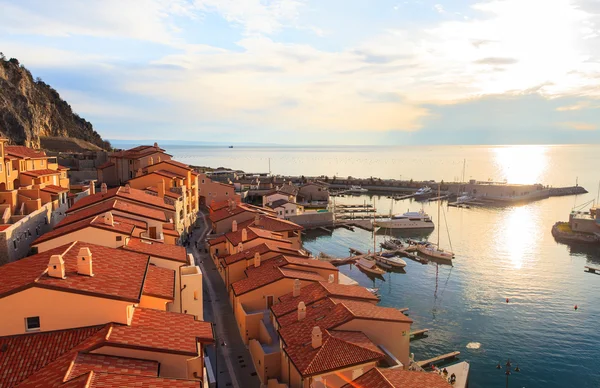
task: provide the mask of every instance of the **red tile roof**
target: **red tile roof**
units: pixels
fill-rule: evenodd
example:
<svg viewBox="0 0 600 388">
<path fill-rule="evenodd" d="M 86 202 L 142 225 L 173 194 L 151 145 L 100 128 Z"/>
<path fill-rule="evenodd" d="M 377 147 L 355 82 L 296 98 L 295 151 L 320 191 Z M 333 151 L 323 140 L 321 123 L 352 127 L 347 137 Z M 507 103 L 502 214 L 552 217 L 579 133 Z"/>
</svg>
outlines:
<svg viewBox="0 0 600 388">
<path fill-rule="evenodd" d="M 40 190 L 50 192 L 56 194 L 69 191 L 69 189 L 54 185 L 47 185 Z"/>
<path fill-rule="evenodd" d="M 351 382 L 343 386 L 343 388 L 434 388 L 450 388 L 452 385 L 447 382 L 444 378 L 436 373 L 430 372 L 407 371 L 400 368 L 388 369 L 374 368 Z"/>
<path fill-rule="evenodd" d="M 130 326 L 114 326 L 105 340 L 104 346 L 118 346 L 141 348 L 148 350 L 154 349 L 193 356 L 197 356 L 197 341 L 206 343 L 214 341 L 211 322 L 197 321 L 193 315 L 142 308 L 136 308 Z"/>
<path fill-rule="evenodd" d="M 303 230 L 303 227 L 290 221 L 264 215 L 260 215 L 257 223 L 255 219 L 249 220 L 239 224 L 237 228 L 247 227 L 251 227 L 270 231 L 275 232 L 282 232 L 299 230 Z"/>
<path fill-rule="evenodd" d="M 122 212 L 130 215 L 157 220 L 163 222 L 167 221 L 166 214 L 162 211 L 146 206 L 139 205 L 123 201 L 118 199 L 99 203 L 70 214 L 54 227 L 57 228 L 91 217 L 110 211 Z"/>
<path fill-rule="evenodd" d="M 158 267 L 154 265 L 149 265 L 143 289 L 143 294 L 154 297 L 174 300 L 175 271 L 167 268 Z"/>
<path fill-rule="evenodd" d="M 37 150 L 23 146 L 19 146 L 13 145 L 15 146 L 5 146 L 5 152 L 10 155 L 16 156 L 22 158 L 46 158 L 47 156 L 45 152 L 40 150 Z"/>
<path fill-rule="evenodd" d="M 72 207 L 67 210 L 67 213 L 72 213 L 84 208 L 103 202 L 108 201 L 116 197 L 120 199 L 133 202 L 142 205 L 147 205 L 171 211 L 174 211 L 174 206 L 164 202 L 164 200 L 156 196 L 146 193 L 145 191 L 132 188 L 129 188 L 129 192 L 126 192 L 126 187 L 118 187 L 109 190 L 105 193 L 98 192 L 92 195 L 86 196 L 75 203 Z"/>
<path fill-rule="evenodd" d="M 98 374 L 94 373 L 91 377 L 89 384 L 84 387 L 87 388 L 111 388 L 115 387 L 126 388 L 137 388 L 141 387 L 162 388 L 186 388 L 191 387 L 198 388 L 200 383 L 198 381 L 177 379 L 139 376 L 134 376 L 123 374 L 110 374 L 104 373 Z"/>
<path fill-rule="evenodd" d="M 151 256 L 184 263 L 187 263 L 187 253 L 185 248 L 181 246 L 161 243 L 135 238 L 131 238 L 127 245 L 123 246 L 122 249 L 140 253 Z"/>
<path fill-rule="evenodd" d="M 189 165 L 173 160 L 164 160 L 156 164 L 164 163 L 179 167 L 189 169 L 191 170 L 191 168 Z"/>
<path fill-rule="evenodd" d="M 288 326 L 281 326 L 279 330 L 280 337 L 288 347 L 295 344 L 303 344 L 310 340 L 313 326 L 318 326 L 322 329 L 330 330 L 350 321 L 354 318 L 348 309 L 342 304 L 338 304 L 332 305 L 324 302 L 318 304 L 311 315 L 300 321 L 296 320 L 290 320 Z"/>
<path fill-rule="evenodd" d="M 110 167 L 115 166 L 115 163 L 111 162 L 106 162 L 97 167 L 97 169 L 104 169 Z"/>
<path fill-rule="evenodd" d="M 383 321 L 389 321 L 398 322 L 411 323 L 414 321 L 406 316 L 400 310 L 393 308 L 379 306 L 368 302 L 343 299 L 331 298 L 336 304 L 343 303 L 354 317 L 364 319 Z"/>
<path fill-rule="evenodd" d="M 228 207 L 226 207 L 209 214 L 209 219 L 213 222 L 217 222 L 222 221 L 233 216 L 246 212 L 254 213 L 254 211 L 249 210 L 238 205 L 232 210 Z"/>
<path fill-rule="evenodd" d="M 169 155 L 165 153 L 165 150 L 159 147 L 149 146 L 140 146 L 136 147 L 126 150 L 114 152 L 110 154 L 111 157 L 124 158 L 128 158 L 135 159 L 150 155 L 154 153 L 160 153 Z"/>
<path fill-rule="evenodd" d="M 157 361 L 137 359 L 104 355 L 100 354 L 86 353 L 78 353 L 75 357 L 72 367 L 66 377 L 66 380 L 70 380 L 93 371 L 100 373 L 111 373 L 141 376 L 147 376 L 154 377 L 158 376 L 159 363 Z"/>
<path fill-rule="evenodd" d="M 183 196 L 179 194 L 168 190 L 166 190 L 164 194 L 165 196 L 170 197 L 176 199 L 178 199 Z M 154 186 L 150 186 L 145 188 L 145 192 L 148 193 L 148 192 L 152 193 L 156 193 L 155 196 L 158 194 L 158 188 Z"/>
<path fill-rule="evenodd" d="M 60 226 L 57 225 L 57 228 L 49 232 L 44 234 L 35 240 L 31 245 L 35 245 L 77 231 L 90 227 L 106 230 L 120 234 L 131 235 L 135 227 L 134 225 L 129 222 L 132 220 L 113 216 L 113 225 L 106 224 L 103 220 L 103 214 L 92 218 L 88 218 L 83 220 L 66 225 Z"/>
<path fill-rule="evenodd" d="M 271 307 L 272 312 L 277 318 L 296 310 L 299 302 L 303 301 L 307 306 L 315 302 L 331 296 L 340 299 L 351 299 L 367 301 L 371 303 L 380 301 L 378 298 L 361 286 L 353 285 L 347 285 L 324 282 L 318 282 L 302 288 L 298 297 L 294 297 L 291 292 L 279 298 L 280 303 L 276 304 Z"/>
<path fill-rule="evenodd" d="M 236 232 L 230 232 L 225 234 L 226 239 L 235 247 L 237 247 L 239 243 L 245 243 L 253 240 L 257 238 L 261 238 L 265 239 L 274 240 L 278 242 L 287 244 L 291 245 L 290 241 L 282 238 L 284 237 L 281 234 L 274 232 L 267 231 L 250 227 L 246 228 L 242 227 L 238 228 Z M 242 238 L 243 230 L 246 230 L 246 238 L 244 241 Z"/>
<path fill-rule="evenodd" d="M 7 229 L 12 226 L 14 225 L 12 224 L 3 224 L 5 225 L 0 225 L 0 231 L 3 231 Z"/>
<path fill-rule="evenodd" d="M 306 281 L 324 281 L 323 277 L 317 273 L 313 272 L 294 269 L 281 268 L 289 263 L 282 256 L 263 261 L 259 267 L 250 266 L 246 271 L 246 278 L 233 283 L 232 288 L 234 292 L 238 296 L 272 283 L 285 278 L 298 279 Z"/>
<path fill-rule="evenodd" d="M 58 170 L 70 170 L 70 168 L 62 165 L 58 165 Z"/>
<path fill-rule="evenodd" d="M 0 387 L 12 387 L 24 380 L 37 371 L 78 345 L 83 341 L 101 330 L 105 326 L 101 325 L 74 329 L 0 337 L 0 348 L 6 348 L 0 352 Z"/>
<path fill-rule="evenodd" d="M 185 176 L 166 170 L 161 169 L 159 170 L 155 170 L 147 174 L 155 174 L 167 177 L 173 179 L 185 179 Z"/>
<path fill-rule="evenodd" d="M 243 260 L 252 260 L 257 252 L 262 255 L 271 252 L 282 254 L 286 255 L 286 258 L 293 258 L 294 256 L 301 257 L 305 256 L 297 250 L 282 248 L 277 246 L 273 246 L 267 243 L 263 243 L 253 247 L 231 255 L 226 256 L 224 261 L 226 265 L 230 265 Z M 225 241 L 224 239 L 221 239 L 221 243 Z"/>
<path fill-rule="evenodd" d="M 224 201 L 212 202 L 209 206 L 209 210 L 213 212 L 227 207 L 228 205 L 229 207 L 229 200 L 222 200 Z"/>
<path fill-rule="evenodd" d="M 20 260 L 0 267 L 0 297 L 4 296 L 28 287 L 38 287 L 56 289 L 67 292 L 83 293 L 108 298 L 138 302 L 140 297 L 148 263 L 148 256 L 132 252 L 87 243 L 75 242 L 58 247 Z M 92 254 L 93 277 L 77 274 L 77 257 L 79 249 L 87 246 Z M 47 266 L 52 255 L 62 255 L 65 265 L 65 279 L 50 277 L 46 272 Z"/>
<path fill-rule="evenodd" d="M 384 358 L 384 354 L 361 332 L 353 332 L 337 333 L 329 332 L 322 329 L 322 345 L 315 349 L 312 346 L 310 338 L 305 343 L 292 346 L 285 348 L 285 352 L 303 377 L 320 374 L 332 371 L 379 360 Z"/>
<path fill-rule="evenodd" d="M 225 243 L 227 240 L 224 234 L 220 236 L 213 238 L 211 238 L 208 240 L 208 244 L 212 246 L 215 245 L 222 243 Z"/>
<path fill-rule="evenodd" d="M 21 172 L 21 174 L 28 175 L 36 177 L 43 176 L 52 175 L 56 175 L 60 174 L 60 172 L 56 170 L 46 169 L 38 169 L 40 170 L 35 170 L 25 171 Z"/>
</svg>

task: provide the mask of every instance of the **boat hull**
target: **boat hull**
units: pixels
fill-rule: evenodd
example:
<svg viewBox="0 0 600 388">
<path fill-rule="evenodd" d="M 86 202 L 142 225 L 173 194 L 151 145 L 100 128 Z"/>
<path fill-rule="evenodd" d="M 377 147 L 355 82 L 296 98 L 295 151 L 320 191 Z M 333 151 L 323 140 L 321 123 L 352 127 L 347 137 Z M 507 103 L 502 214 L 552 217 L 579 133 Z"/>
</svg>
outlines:
<svg viewBox="0 0 600 388">
<path fill-rule="evenodd" d="M 430 249 L 424 246 L 421 246 L 417 248 L 419 253 L 427 257 L 435 259 L 448 261 L 450 262 L 454 259 L 454 254 L 452 253 L 439 251 L 435 249 Z"/>
</svg>

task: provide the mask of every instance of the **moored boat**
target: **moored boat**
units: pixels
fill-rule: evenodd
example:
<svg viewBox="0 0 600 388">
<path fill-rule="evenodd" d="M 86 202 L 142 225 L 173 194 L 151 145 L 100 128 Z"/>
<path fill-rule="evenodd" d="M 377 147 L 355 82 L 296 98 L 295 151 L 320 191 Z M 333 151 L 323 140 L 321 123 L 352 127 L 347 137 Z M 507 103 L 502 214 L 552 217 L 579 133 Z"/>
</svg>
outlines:
<svg viewBox="0 0 600 388">
<path fill-rule="evenodd" d="M 360 186 L 352 185 L 347 191 L 351 193 L 364 193 L 368 192 L 368 190 Z"/>
<path fill-rule="evenodd" d="M 388 220 L 378 220 L 375 222 L 375 226 L 383 228 L 396 229 L 434 229 L 434 224 L 429 215 L 422 210 L 415 212 L 407 212 L 401 215 L 394 215 Z"/>
<path fill-rule="evenodd" d="M 375 275 L 382 275 L 386 272 L 385 271 L 378 267 L 376 261 L 365 258 L 361 258 L 356 262 L 356 266 L 368 273 Z"/>
<path fill-rule="evenodd" d="M 377 260 L 380 266 L 386 268 L 385 265 L 392 267 L 399 268 L 403 268 L 407 265 L 405 261 L 398 257 L 393 257 L 375 256 L 375 260 Z"/>
<path fill-rule="evenodd" d="M 421 245 L 417 246 L 418 252 L 427 257 L 435 259 L 446 260 L 451 261 L 454 257 L 454 252 L 446 251 L 440 248 L 433 244 L 427 245 Z"/>
</svg>

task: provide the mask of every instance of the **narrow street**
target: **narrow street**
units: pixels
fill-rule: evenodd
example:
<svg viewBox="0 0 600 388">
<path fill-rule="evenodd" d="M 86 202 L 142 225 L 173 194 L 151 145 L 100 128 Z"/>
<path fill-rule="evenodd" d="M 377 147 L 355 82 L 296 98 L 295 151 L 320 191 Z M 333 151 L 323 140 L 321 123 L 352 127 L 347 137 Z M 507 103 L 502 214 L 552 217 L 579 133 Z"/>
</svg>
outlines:
<svg viewBox="0 0 600 388">
<path fill-rule="evenodd" d="M 261 386 L 260 381 L 256 374 L 249 351 L 244 344 L 241 338 L 232 309 L 229 303 L 227 291 L 215 266 L 208 254 L 204 252 L 205 246 L 204 241 L 210 230 L 204 213 L 199 212 L 199 221 L 201 226 L 193 231 L 187 251 L 193 254 L 196 264 L 200 267 L 203 274 L 203 294 L 204 320 L 215 323 L 216 347 L 207 349 L 207 354 L 215 371 L 219 388 L 231 387 L 238 388 L 257 388 Z M 194 245 L 198 242 L 198 248 Z"/>
</svg>

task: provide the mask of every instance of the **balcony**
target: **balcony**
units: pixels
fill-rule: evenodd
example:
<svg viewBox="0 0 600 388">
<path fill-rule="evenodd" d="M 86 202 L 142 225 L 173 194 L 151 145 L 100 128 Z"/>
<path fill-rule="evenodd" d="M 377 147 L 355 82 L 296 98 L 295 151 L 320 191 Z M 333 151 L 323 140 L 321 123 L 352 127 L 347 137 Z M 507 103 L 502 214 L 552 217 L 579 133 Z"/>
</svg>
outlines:
<svg viewBox="0 0 600 388">
<path fill-rule="evenodd" d="M 147 231 L 140 233 L 140 237 L 147 240 L 151 241 L 160 242 L 164 242 L 164 236 L 162 232 L 156 234 L 155 238 L 150 237 L 150 233 Z"/>
</svg>

